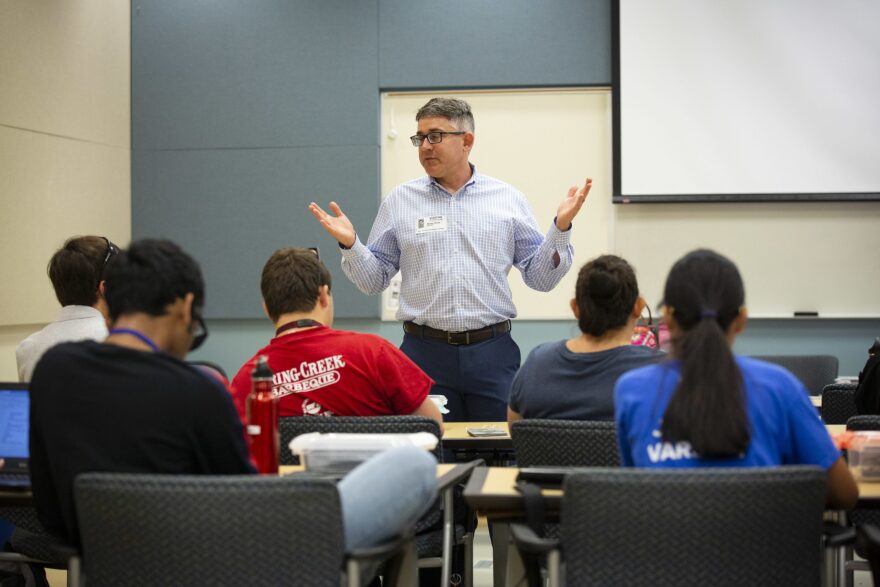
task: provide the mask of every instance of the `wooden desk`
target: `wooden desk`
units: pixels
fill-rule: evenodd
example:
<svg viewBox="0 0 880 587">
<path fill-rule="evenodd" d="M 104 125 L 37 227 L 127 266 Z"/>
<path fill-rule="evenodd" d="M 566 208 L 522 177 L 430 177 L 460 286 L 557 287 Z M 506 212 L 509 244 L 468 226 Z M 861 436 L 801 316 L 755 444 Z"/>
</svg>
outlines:
<svg viewBox="0 0 880 587">
<path fill-rule="evenodd" d="M 812 404 L 817 408 L 821 408 L 822 404 L 822 396 L 820 395 L 811 395 L 810 398 Z"/>
<path fill-rule="evenodd" d="M 442 440 L 443 447 L 454 450 L 512 450 L 512 443 L 507 422 L 449 422 L 444 424 L 444 432 Z M 473 437 L 467 434 L 467 428 L 488 428 L 486 427 L 499 428 L 505 432 L 505 436 L 489 437 Z"/>
</svg>

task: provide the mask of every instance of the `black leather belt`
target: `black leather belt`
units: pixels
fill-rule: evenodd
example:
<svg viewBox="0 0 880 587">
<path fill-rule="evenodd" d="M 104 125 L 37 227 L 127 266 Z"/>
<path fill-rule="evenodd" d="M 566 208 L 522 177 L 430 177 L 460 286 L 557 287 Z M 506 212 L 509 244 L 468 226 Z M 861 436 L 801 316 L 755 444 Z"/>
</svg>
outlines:
<svg viewBox="0 0 880 587">
<path fill-rule="evenodd" d="M 427 326 L 419 325 L 413 322 L 404 322 L 403 328 L 406 333 L 423 338 L 441 340 L 452 345 L 465 345 L 477 343 L 510 332 L 511 328 L 511 324 L 510 319 L 502 322 L 479 329 L 457 332 L 452 332 L 435 329 Z"/>
</svg>

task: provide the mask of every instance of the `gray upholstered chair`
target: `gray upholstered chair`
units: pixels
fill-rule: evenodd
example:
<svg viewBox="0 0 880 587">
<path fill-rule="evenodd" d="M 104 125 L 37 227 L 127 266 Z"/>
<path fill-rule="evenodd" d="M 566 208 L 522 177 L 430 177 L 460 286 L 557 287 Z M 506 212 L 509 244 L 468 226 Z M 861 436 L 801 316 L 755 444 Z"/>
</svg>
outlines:
<svg viewBox="0 0 880 587">
<path fill-rule="evenodd" d="M 127 585 L 300 585 L 338 587 L 344 571 L 349 585 L 359 585 L 361 556 L 346 558 L 340 501 L 334 482 L 328 480 L 254 476 L 191 476 L 89 473 L 78 476 L 75 485 L 75 504 L 80 528 L 82 562 L 87 584 L 91 587 Z M 414 549 L 409 541 L 408 545 L 410 566 L 414 569 Z"/>
<path fill-rule="evenodd" d="M 476 515 L 465 507 L 457 507 L 455 501 L 462 504 L 461 500 L 453 500 L 454 487 L 448 489 L 442 497 L 443 507 L 432 508 L 416 525 L 416 546 L 419 559 L 419 567 L 439 567 L 441 571 L 441 582 L 452 574 L 452 555 L 453 543 L 461 546 L 464 552 L 464 585 L 470 585 L 472 578 L 470 562 L 472 557 L 473 536 L 476 526 Z M 283 417 L 278 421 L 281 441 L 281 464 L 299 464 L 297 459 L 288 448 L 290 441 L 299 435 L 313 432 L 330 433 L 404 433 L 429 432 L 440 438 L 442 437 L 438 423 L 433 419 L 422 416 L 401 415 L 401 416 L 340 417 L 311 416 Z M 438 442 L 437 446 L 433 452 L 438 461 L 442 461 L 442 442 Z"/>
<path fill-rule="evenodd" d="M 821 581 L 821 549 L 827 474 L 819 468 L 798 466 L 770 468 L 654 470 L 622 468 L 597 469 L 567 476 L 563 487 L 561 543 L 565 564 L 565 584 L 572 585 L 647 587 L 689 585 L 772 587 L 780 585 L 818 586 Z M 513 533 L 518 543 L 549 550 L 548 574 L 552 585 L 559 584 L 559 551 L 530 534 L 527 526 L 517 526 Z"/>
<path fill-rule="evenodd" d="M 427 432 L 434 434 L 439 440 L 442 436 L 437 422 L 426 416 L 401 416 L 341 417 L 311 416 L 285 417 L 279 418 L 279 429 L 281 446 L 280 465 L 299 465 L 298 458 L 287 448 L 291 440 L 300 435 L 314 432 L 327 433 L 404 433 Z M 440 462 L 442 455 L 442 443 L 440 441 L 433 452 Z"/>
<path fill-rule="evenodd" d="M 838 383 L 825 386 L 822 391 L 822 403 L 820 411 L 823 421 L 827 424 L 846 424 L 849 418 L 858 415 L 857 407 L 854 398 L 857 387 L 856 383 Z"/>
<path fill-rule="evenodd" d="M 795 375 L 804 385 L 811 395 L 820 395 L 825 386 L 834 383 L 838 375 L 839 363 L 837 357 L 830 355 L 764 355 L 762 356 L 754 356 L 753 358 L 777 364 L 785 368 Z"/>
<path fill-rule="evenodd" d="M 0 551 L 0 563 L 31 564 L 47 568 L 68 570 L 67 585 L 73 587 L 79 585 L 79 559 L 77 551 L 70 545 L 47 533 L 38 520 L 36 512 L 29 498 L 22 498 L 21 503 L 0 506 L 0 517 L 16 527 L 9 541 L 13 551 Z"/>
<path fill-rule="evenodd" d="M 615 425 L 614 421 L 588 421 L 536 419 L 513 421 L 510 431 L 518 465 L 522 467 L 547 466 L 616 466 L 620 464 Z"/>
</svg>

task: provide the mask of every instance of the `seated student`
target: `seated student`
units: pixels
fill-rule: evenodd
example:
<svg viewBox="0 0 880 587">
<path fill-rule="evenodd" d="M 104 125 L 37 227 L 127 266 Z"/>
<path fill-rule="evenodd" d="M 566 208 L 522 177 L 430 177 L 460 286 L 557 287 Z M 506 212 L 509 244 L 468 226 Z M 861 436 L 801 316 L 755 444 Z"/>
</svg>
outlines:
<svg viewBox="0 0 880 587">
<path fill-rule="evenodd" d="M 799 464 L 816 465 L 828 471 L 828 504 L 836 508 L 849 508 L 855 505 L 859 491 L 839 450 L 834 445 L 800 381 L 782 367 L 751 358 L 734 355 L 731 349 L 736 336 L 745 328 L 744 286 L 736 266 L 728 259 L 710 250 L 695 250 L 674 264 L 665 283 L 664 318 L 672 333 L 673 359 L 627 373 L 619 379 L 615 390 L 617 430 L 622 462 L 625 466 L 650 467 L 742 467 Z"/>
<path fill-rule="evenodd" d="M 614 416 L 613 392 L 615 383 L 622 373 L 661 359 L 664 353 L 642 346 L 630 345 L 635 324 L 645 305 L 644 299 L 639 297 L 638 284 L 632 267 L 622 258 L 612 255 L 603 255 L 585 264 L 578 274 L 575 298 L 571 300 L 571 307 L 582 334 L 571 339 L 541 344 L 531 352 L 513 380 L 508 413 L 508 423 L 524 418 L 539 418 L 593 420 L 612 420 Z"/>
<path fill-rule="evenodd" d="M 107 336 L 106 317 L 107 313 L 103 293 L 103 271 L 109 260 L 118 252 L 118 248 L 105 237 L 93 236 L 83 236 L 69 238 L 62 247 L 53 255 L 48 266 L 48 274 L 62 309 L 57 319 L 42 329 L 23 340 L 16 349 L 16 356 L 20 381 L 29 381 L 35 366 L 46 350 L 58 343 L 85 339 L 100 340 Z"/>
<path fill-rule="evenodd" d="M 143 240 L 134 243 L 107 268 L 105 293 L 112 327 L 104 342 L 63 343 L 50 349 L 37 366 L 31 384 L 31 416 L 30 461 L 34 504 L 40 521 L 49 532 L 76 546 L 79 540 L 73 497 L 74 478 L 82 472 L 111 472 L 177 474 L 253 474 L 242 428 L 228 391 L 213 378 L 182 362 L 188 351 L 198 346 L 207 335 L 200 315 L 205 296 L 203 282 L 197 262 L 170 241 Z M 347 547 L 352 550 L 392 537 L 418 519 L 436 495 L 435 459 L 425 451 L 407 446 L 402 454 L 383 453 L 351 473 L 339 484 Z M 365 496 L 370 496 L 370 507 L 364 507 Z"/>
<path fill-rule="evenodd" d="M 274 392 L 280 399 L 280 416 L 319 415 L 338 416 L 421 415 L 437 420 L 442 430 L 442 415 L 428 395 L 434 382 L 401 351 L 380 336 L 331 329 L 334 313 L 330 273 L 311 249 L 283 248 L 272 254 L 263 269 L 261 283 L 264 310 L 275 326 L 276 336 L 238 371 L 232 382 L 235 403 L 243 419 L 246 399 L 252 388 L 251 375 L 257 356 L 265 355 L 274 374 Z"/>
</svg>

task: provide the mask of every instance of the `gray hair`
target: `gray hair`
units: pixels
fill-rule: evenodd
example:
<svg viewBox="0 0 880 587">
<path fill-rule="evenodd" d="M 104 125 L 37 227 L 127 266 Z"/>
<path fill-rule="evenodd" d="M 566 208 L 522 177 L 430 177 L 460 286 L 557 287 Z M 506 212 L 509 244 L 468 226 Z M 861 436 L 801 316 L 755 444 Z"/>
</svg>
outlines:
<svg viewBox="0 0 880 587">
<path fill-rule="evenodd" d="M 448 119 L 457 129 L 471 132 L 475 131 L 474 118 L 468 103 L 463 100 L 451 98 L 433 98 L 418 110 L 416 117 L 416 121 L 429 117 L 442 117 Z"/>
</svg>

